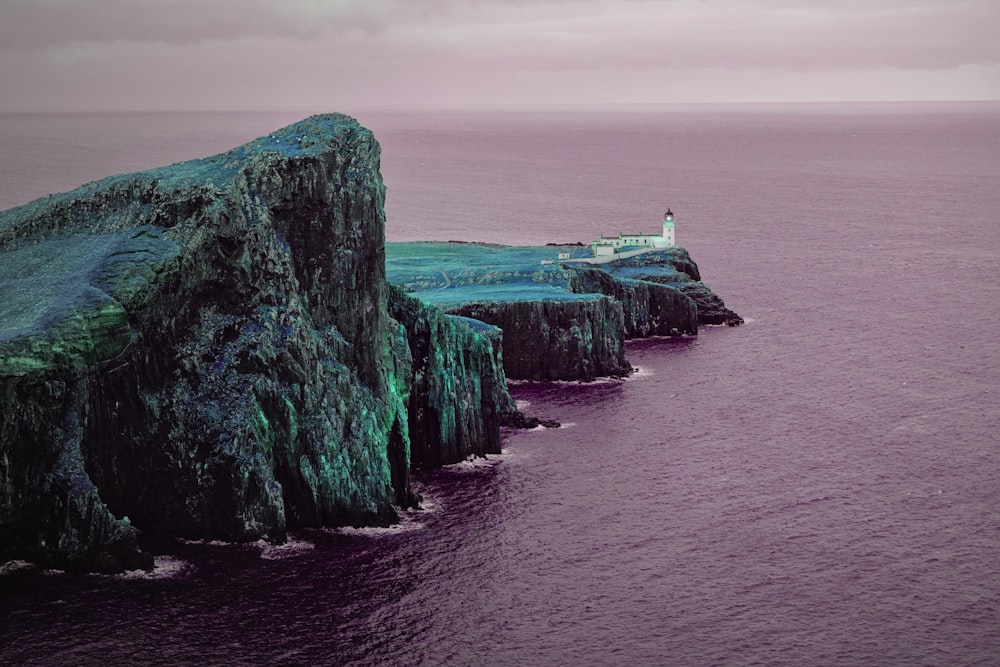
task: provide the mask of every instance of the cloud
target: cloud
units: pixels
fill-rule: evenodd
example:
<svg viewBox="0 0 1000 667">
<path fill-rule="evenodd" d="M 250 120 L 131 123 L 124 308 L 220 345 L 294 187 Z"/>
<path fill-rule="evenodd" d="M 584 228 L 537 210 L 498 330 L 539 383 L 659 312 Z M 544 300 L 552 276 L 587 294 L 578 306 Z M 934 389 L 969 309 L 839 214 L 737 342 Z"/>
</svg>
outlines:
<svg viewBox="0 0 1000 667">
<path fill-rule="evenodd" d="M 679 0 L 672 2 L 628 2 L 579 4 L 572 13 L 551 2 L 529 8 L 512 2 L 492 2 L 490 20 L 424 23 L 400 28 L 399 37 L 425 52 L 440 51 L 536 69 L 591 69 L 617 65 L 629 69 L 731 67 L 777 67 L 804 70 L 880 67 L 949 67 L 967 63 L 988 64 L 1000 62 L 1000 44 L 993 34 L 993 26 L 1000 25 L 1000 2 L 926 3 L 841 1 L 828 3 L 778 2 L 698 2 Z"/>
<path fill-rule="evenodd" d="M 633 65 L 724 66 L 906 66 L 910 64 L 947 66 L 964 63 L 994 63 L 1000 61 L 1000 43 L 992 33 L 1000 22 L 1000 4 L 994 0 L 828 0 L 822 3 L 791 0 L 193 0 L 5 0 L 0 13 L 0 49 L 33 51 L 80 42 L 158 42 L 180 44 L 260 38 L 330 41 L 348 34 L 365 35 L 373 48 L 388 43 L 454 54 L 503 57 L 522 52 L 533 58 L 550 58 L 554 67 L 619 56 Z"/>
<path fill-rule="evenodd" d="M 1000 98 L 1000 42 L 992 33 L 1000 21 L 1000 1 L 986 0 L 463 0 L 0 0 L 0 84 L 9 105 L 58 107 L 60 98 L 75 105 L 132 105 L 131 90 L 144 97 L 137 101 L 153 105 L 167 101 L 192 107 L 281 106 L 283 101 L 337 99 L 384 104 L 397 100 L 424 103 L 493 100 L 622 99 L 643 100 L 649 89 L 670 100 L 675 86 L 686 81 L 693 96 L 724 98 L 728 89 L 742 99 L 754 92 L 737 81 L 782 81 L 798 91 L 811 77 L 849 88 L 851 72 L 883 71 L 871 81 L 903 76 L 898 72 L 939 72 L 926 80 L 946 90 L 947 72 L 960 72 L 966 91 L 975 83 L 978 97 Z"/>
<path fill-rule="evenodd" d="M 879 0 L 831 0 L 824 2 L 778 0 L 147 0 L 6 0 L 0 14 L 0 49 L 24 51 L 60 49 L 72 44 L 120 42 L 190 45 L 206 42 L 254 39 L 292 39 L 336 44 L 353 34 L 351 45 L 361 56 L 381 50 L 478 59 L 528 68 L 591 68 L 617 62 L 628 68 L 693 67 L 784 67 L 807 69 L 858 67 L 939 67 L 1000 62 L 1000 42 L 993 33 L 1000 22 L 1000 4 L 994 0 Z"/>
<path fill-rule="evenodd" d="M 5 0 L 0 16 L 0 49 L 31 51 L 78 42 L 161 42 L 171 44 L 191 44 L 217 40 L 234 40 L 256 37 L 285 37 L 312 38 L 325 32 L 358 30 L 376 33 L 389 25 L 395 16 L 407 13 L 398 0 L 205 0 Z"/>
</svg>

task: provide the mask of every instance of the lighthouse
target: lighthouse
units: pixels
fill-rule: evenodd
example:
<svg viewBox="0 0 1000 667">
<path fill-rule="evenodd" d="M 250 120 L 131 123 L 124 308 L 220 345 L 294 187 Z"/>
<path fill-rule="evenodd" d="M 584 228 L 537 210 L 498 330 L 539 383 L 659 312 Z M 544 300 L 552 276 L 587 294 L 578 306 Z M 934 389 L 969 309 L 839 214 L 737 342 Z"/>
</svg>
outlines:
<svg viewBox="0 0 1000 667">
<path fill-rule="evenodd" d="M 675 245 L 674 219 L 674 215 L 669 208 L 664 215 L 663 224 L 663 231 L 662 236 L 665 246 L 669 247 Z"/>
<path fill-rule="evenodd" d="M 624 252 L 633 253 L 644 252 L 655 249 L 663 249 L 675 246 L 674 215 L 669 208 L 664 215 L 662 234 L 626 234 L 620 233 L 615 236 L 602 236 L 591 244 L 593 252 L 595 257 L 611 256 Z"/>
</svg>

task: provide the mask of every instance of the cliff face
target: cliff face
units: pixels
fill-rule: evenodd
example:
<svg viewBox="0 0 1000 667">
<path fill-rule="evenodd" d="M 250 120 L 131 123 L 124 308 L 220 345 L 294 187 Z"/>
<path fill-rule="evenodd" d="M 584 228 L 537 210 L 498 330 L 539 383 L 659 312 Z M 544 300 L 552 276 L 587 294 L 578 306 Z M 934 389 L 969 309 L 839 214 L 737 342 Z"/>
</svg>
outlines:
<svg viewBox="0 0 1000 667">
<path fill-rule="evenodd" d="M 394 504 L 409 504 L 410 423 L 426 424 L 407 415 L 407 401 L 434 406 L 445 451 L 419 450 L 427 462 L 451 460 L 465 452 L 498 448 L 491 414 L 475 425 L 454 380 L 496 363 L 488 344 L 424 312 L 407 321 L 419 353 L 412 356 L 406 330 L 390 316 L 384 261 L 384 189 L 379 171 L 379 147 L 370 132 L 345 115 L 317 116 L 216 157 L 104 180 L 0 214 L 0 560 L 21 557 L 69 569 L 115 570 L 151 564 L 138 549 L 135 526 L 185 537 L 228 540 L 283 539 L 288 527 L 394 522 Z M 501 371 L 479 386 L 479 406 L 502 410 L 510 404 Z M 421 326 L 432 328 L 430 349 L 470 344 L 448 353 L 463 362 L 427 363 Z"/>
<path fill-rule="evenodd" d="M 624 340 L 655 335 L 667 336 L 696 335 L 699 324 L 742 323 L 701 280 L 698 267 L 684 248 L 674 247 L 595 264 L 589 246 L 505 246 L 492 244 L 419 242 L 388 244 L 387 268 L 390 281 L 416 296 L 449 312 L 487 322 L 503 330 L 503 359 L 506 376 L 516 379 L 547 380 L 591 380 L 600 376 L 622 376 L 632 371 L 624 356 Z"/>
<path fill-rule="evenodd" d="M 599 269 L 591 268 L 573 269 L 570 287 L 574 292 L 607 294 L 620 303 L 623 311 L 623 335 L 627 338 L 638 338 L 658 335 L 663 336 L 696 335 L 698 330 L 699 310 L 694 301 L 676 288 L 640 280 L 618 279 Z"/>
<path fill-rule="evenodd" d="M 700 271 L 685 248 L 675 247 L 663 251 L 639 255 L 615 262 L 611 268 L 612 274 L 621 273 L 627 274 L 633 280 L 666 285 L 677 290 L 694 302 L 697 308 L 697 323 L 702 324 L 738 326 L 743 323 L 743 318 L 725 306 L 723 300 L 701 281 Z"/>
<path fill-rule="evenodd" d="M 460 461 L 473 455 L 500 453 L 500 425 L 503 417 L 517 411 L 507 390 L 501 348 L 501 330 L 478 321 L 447 315 L 394 288 L 390 294 L 390 309 L 393 317 L 405 327 L 413 360 L 409 396 L 407 403 L 411 441 L 411 462 L 416 467 L 435 466 Z"/>
<path fill-rule="evenodd" d="M 449 312 L 492 324 L 503 330 L 503 364 L 508 377 L 519 379 L 544 380 L 592 380 L 601 376 L 625 376 L 633 370 L 624 357 L 624 318 L 621 305 L 610 298 L 596 295 L 588 299 L 548 301 L 523 301 L 475 303 L 449 308 Z"/>
<path fill-rule="evenodd" d="M 698 320 L 700 324 L 737 326 L 744 323 L 743 318 L 733 311 L 726 307 L 722 299 L 703 283 L 696 281 L 677 285 L 677 288 L 697 305 L 698 311 Z M 651 282 L 657 282 L 654 277 Z"/>
</svg>

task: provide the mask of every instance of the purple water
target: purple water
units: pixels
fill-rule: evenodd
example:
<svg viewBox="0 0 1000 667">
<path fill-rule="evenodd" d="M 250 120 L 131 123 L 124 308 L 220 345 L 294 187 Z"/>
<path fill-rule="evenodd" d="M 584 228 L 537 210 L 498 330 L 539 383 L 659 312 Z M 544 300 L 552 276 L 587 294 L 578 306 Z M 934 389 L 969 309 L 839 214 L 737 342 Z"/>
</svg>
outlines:
<svg viewBox="0 0 1000 667">
<path fill-rule="evenodd" d="M 358 113 L 383 142 L 389 240 L 454 239 L 524 243 L 588 240 L 602 232 L 654 230 L 666 205 L 676 211 L 679 242 L 690 250 L 706 280 L 749 324 L 737 329 L 707 329 L 698 338 L 630 343 L 629 358 L 642 371 L 626 382 L 516 386 L 514 392 L 532 414 L 561 420 L 565 428 L 511 434 L 502 456 L 420 476 L 429 509 L 408 515 L 397 531 L 305 532 L 288 548 L 165 543 L 158 578 L 84 577 L 20 570 L 0 577 L 0 664 L 235 664 L 578 665 L 1000 665 L 1000 409 L 1000 339 L 996 304 L 1000 303 L 1000 107 L 993 105 L 913 105 L 580 112 Z M 297 119 L 297 114 L 155 114 L 151 115 L 0 116 L 0 208 L 105 175 L 217 152 Z"/>
</svg>

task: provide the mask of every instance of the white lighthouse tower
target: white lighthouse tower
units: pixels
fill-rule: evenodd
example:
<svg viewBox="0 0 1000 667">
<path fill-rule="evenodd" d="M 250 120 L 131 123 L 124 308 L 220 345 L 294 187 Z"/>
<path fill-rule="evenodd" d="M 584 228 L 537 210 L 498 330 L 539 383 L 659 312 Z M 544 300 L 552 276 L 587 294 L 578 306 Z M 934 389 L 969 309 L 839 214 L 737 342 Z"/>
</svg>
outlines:
<svg viewBox="0 0 1000 667">
<path fill-rule="evenodd" d="M 664 216 L 663 223 L 663 231 L 662 236 L 664 244 L 668 247 L 676 245 L 675 241 L 674 218 L 672 211 L 668 208 Z"/>
</svg>

